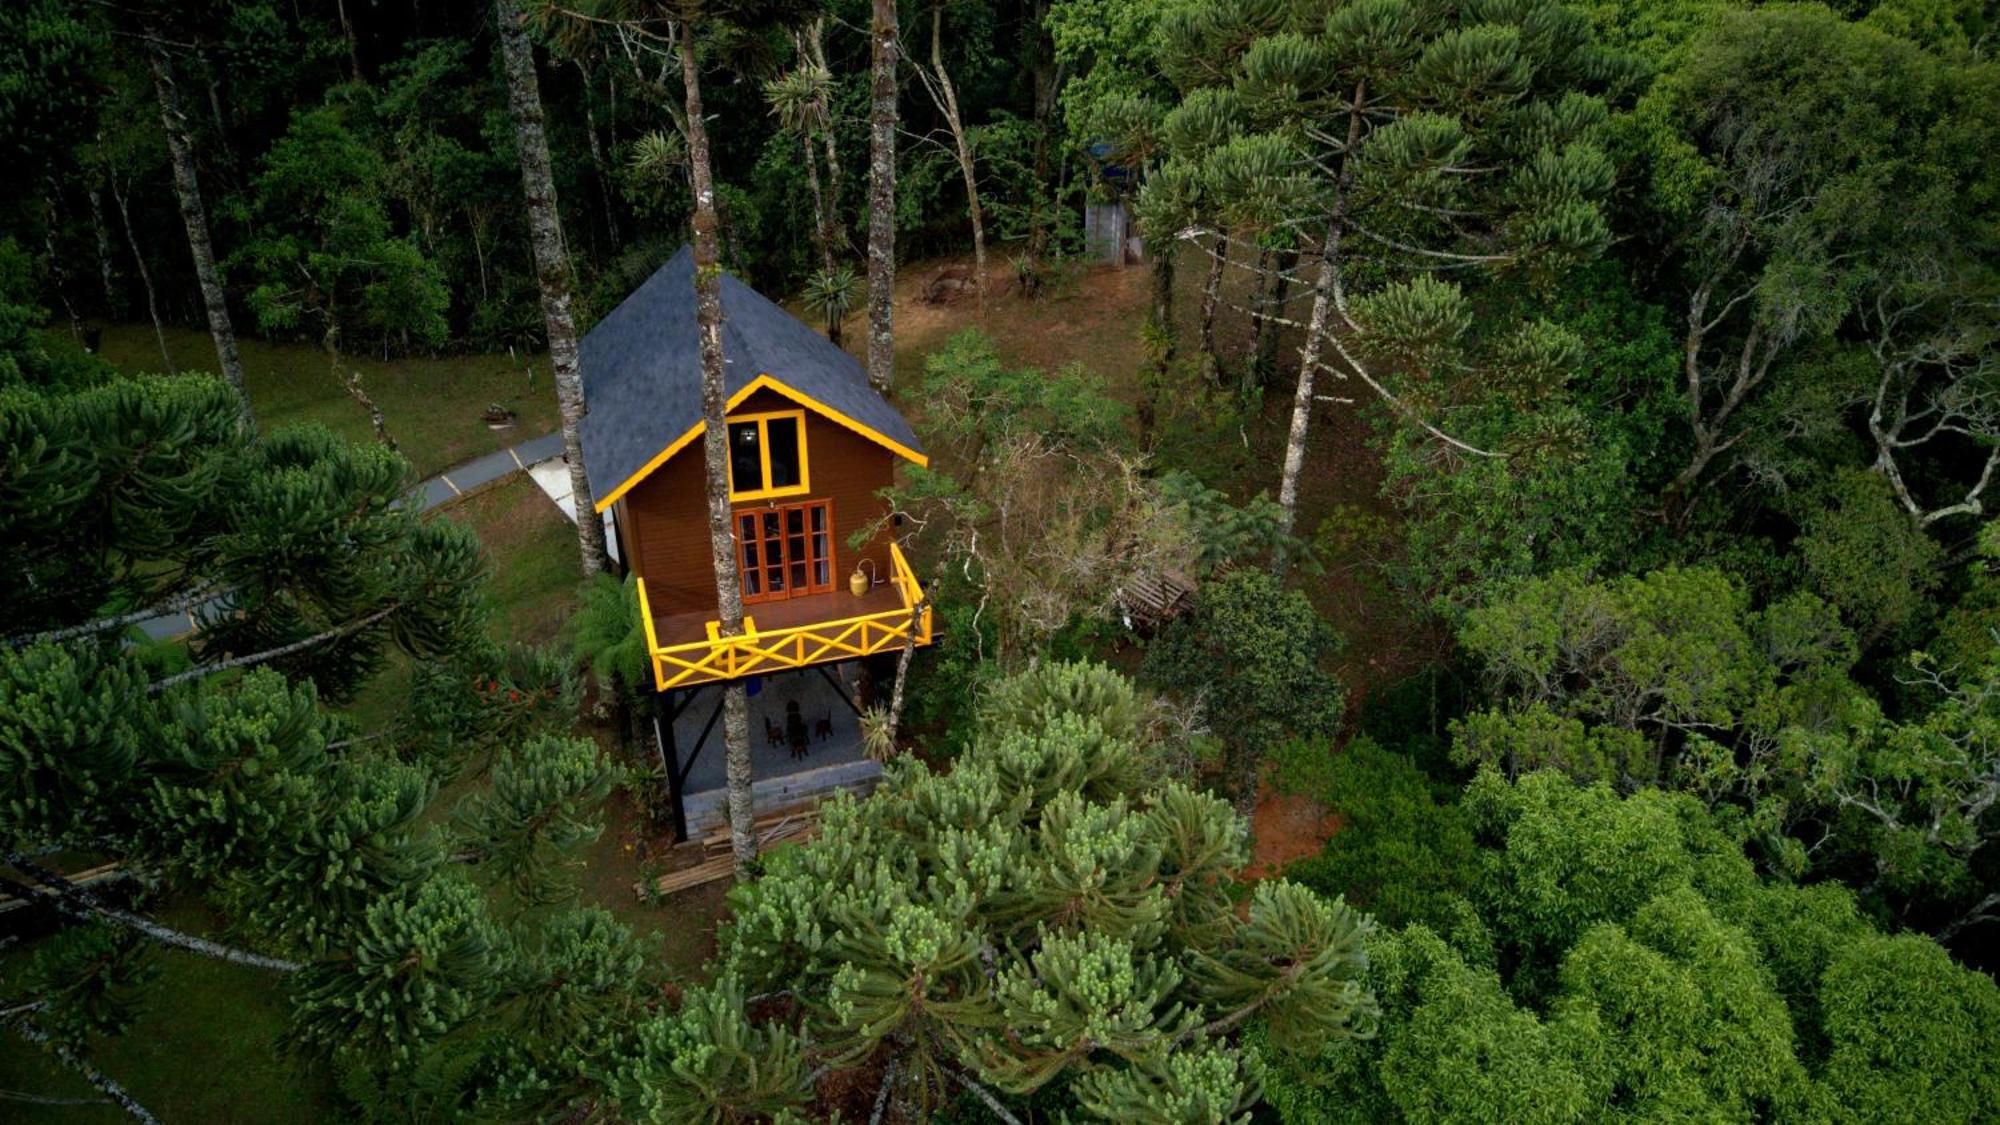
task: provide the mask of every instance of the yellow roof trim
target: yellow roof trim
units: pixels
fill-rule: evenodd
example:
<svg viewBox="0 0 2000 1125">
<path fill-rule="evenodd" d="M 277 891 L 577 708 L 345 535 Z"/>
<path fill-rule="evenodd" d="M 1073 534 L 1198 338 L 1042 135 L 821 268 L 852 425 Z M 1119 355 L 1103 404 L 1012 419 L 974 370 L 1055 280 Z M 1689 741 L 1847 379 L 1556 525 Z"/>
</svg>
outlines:
<svg viewBox="0 0 2000 1125">
<path fill-rule="evenodd" d="M 734 410 L 758 390 L 769 389 L 853 431 L 921 467 L 928 465 L 928 457 L 837 410 L 780 382 L 765 372 L 739 390 L 725 405 L 725 414 Z M 701 435 L 705 426 L 705 422 L 695 424 L 619 485 L 594 503 L 595 511 L 602 513 L 643 480 Z"/>
<path fill-rule="evenodd" d="M 762 374 L 729 403 L 732 409 L 755 389 L 767 388 L 804 406 L 878 444 L 921 467 L 929 465 L 927 456 L 836 410 L 819 401 L 780 382 L 769 374 Z"/>
</svg>

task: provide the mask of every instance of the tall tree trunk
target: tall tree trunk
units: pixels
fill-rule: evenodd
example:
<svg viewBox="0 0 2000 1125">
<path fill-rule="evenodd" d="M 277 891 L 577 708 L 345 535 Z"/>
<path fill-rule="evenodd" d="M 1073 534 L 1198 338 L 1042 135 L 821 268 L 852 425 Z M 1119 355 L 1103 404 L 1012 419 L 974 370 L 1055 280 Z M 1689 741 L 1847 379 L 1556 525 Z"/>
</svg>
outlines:
<svg viewBox="0 0 2000 1125">
<path fill-rule="evenodd" d="M 868 267 L 869 329 L 867 364 L 869 381 L 878 391 L 887 392 L 893 380 L 893 288 L 895 276 L 895 199 L 897 103 L 898 19 L 896 0 L 872 0 L 871 32 L 872 102 Z"/>
<path fill-rule="evenodd" d="M 60 188 L 51 176 L 46 183 L 46 193 L 43 200 L 46 219 L 43 228 L 44 257 L 48 264 L 53 289 L 64 307 L 73 341 L 81 345 L 84 340 L 80 319 L 74 304 L 69 295 L 68 272 L 57 244 L 57 234 L 59 227 L 59 214 L 57 200 Z"/>
<path fill-rule="evenodd" d="M 743 632 L 743 610 L 729 495 L 725 365 L 715 196 L 692 24 L 684 18 L 680 31 L 690 170 L 695 204 L 693 254 L 696 319 L 699 339 L 704 427 L 704 456 L 711 553 L 717 593 L 719 632 L 728 639 Z M 724 685 L 723 724 L 728 815 L 736 880 L 755 878 L 757 854 L 752 787 L 753 778 L 745 686 L 740 679 Z"/>
<path fill-rule="evenodd" d="M 984 314 L 987 290 L 986 248 L 982 209 L 978 187 L 976 168 L 953 83 L 944 64 L 941 43 L 943 5 L 940 1 L 932 8 L 931 62 L 934 84 L 927 83 L 954 139 L 955 151 L 967 194 L 974 249 L 975 288 L 979 311 Z"/>
<path fill-rule="evenodd" d="M 1159 334 L 1161 342 L 1160 364 L 1162 369 L 1175 355 L 1175 329 L 1173 303 L 1175 277 L 1173 256 L 1178 244 L 1169 236 L 1161 238 L 1150 239 L 1152 294 L 1151 318 L 1153 327 Z"/>
<path fill-rule="evenodd" d="M 1332 309 L 1339 292 L 1343 233 L 1355 151 L 1359 143 L 1366 84 L 1362 81 L 1354 90 L 1346 144 L 1342 150 L 1334 200 L 1321 251 L 1312 307 L 1303 347 L 1279 491 L 1280 531 L 1288 535 L 1295 527 L 1300 478 L 1313 403 L 1314 384 L 1323 345 L 1330 328 Z M 1274 556 L 1274 570 L 1281 576 L 1289 562 L 1281 551 Z"/>
<path fill-rule="evenodd" d="M 836 269 L 832 246 L 833 234 L 833 217 L 822 185 L 817 154 L 812 137 L 809 133 L 800 138 L 808 184 L 815 211 L 814 242 L 820 257 L 822 271 L 830 277 Z M 829 337 L 837 337 L 838 327 L 833 324 Z"/>
<path fill-rule="evenodd" d="M 337 14 L 346 45 L 351 74 L 354 81 L 360 82 L 362 78 L 358 60 L 358 46 L 355 32 L 347 13 L 345 0 L 336 0 Z"/>
<path fill-rule="evenodd" d="M 495 0 L 508 85 L 509 106 L 514 125 L 528 219 L 546 326 L 584 575 L 600 573 L 606 565 L 603 523 L 597 513 L 580 442 L 580 426 L 586 412 L 580 373 L 577 334 L 571 307 L 569 267 L 553 179 L 532 49 L 517 0 Z"/>
<path fill-rule="evenodd" d="M 929 605 L 929 598 L 927 593 L 923 598 L 913 603 L 904 642 L 899 653 L 885 726 L 887 739 L 892 749 L 896 739 L 905 702 L 907 677 L 925 611 Z"/>
<path fill-rule="evenodd" d="M 615 216 L 611 187 L 611 173 L 600 138 L 597 121 L 591 101 L 590 80 L 591 72 L 579 59 L 576 64 L 582 79 L 582 104 L 585 112 L 586 134 L 600 195 L 600 205 L 607 232 L 615 248 L 621 242 Z"/>
<path fill-rule="evenodd" d="M 102 190 L 97 184 L 91 184 L 86 193 L 93 230 L 101 284 L 104 296 L 107 316 L 116 317 L 118 313 L 118 302 L 113 271 L 111 236 L 102 205 Z"/>
<path fill-rule="evenodd" d="M 1199 332 L 1205 372 L 1212 382 L 1219 378 L 1221 366 L 1215 338 L 1215 325 L 1229 249 L 1226 231 L 1218 230 L 1203 288 Z"/>
<path fill-rule="evenodd" d="M 1332 291 L 1341 236 L 1340 225 L 1337 221 L 1330 225 L 1325 238 L 1320 269 L 1314 285 L 1314 300 L 1304 341 L 1279 489 L 1280 531 L 1288 535 L 1295 528 L 1299 486 L 1313 401 L 1316 372 L 1320 364 L 1320 353 L 1330 322 Z M 1273 555 L 1273 570 L 1282 577 L 1290 561 L 1281 550 Z"/>
<path fill-rule="evenodd" d="M 1248 354 L 1244 356 L 1245 375 L 1243 381 L 1247 388 L 1254 376 L 1261 379 L 1261 374 L 1255 372 L 1255 365 L 1269 312 L 1271 291 L 1274 280 L 1273 253 L 1269 248 L 1260 247 L 1255 261 L 1253 289 L 1250 301 L 1251 344 Z"/>
<path fill-rule="evenodd" d="M 830 102 L 823 92 L 819 98 L 818 117 L 826 124 L 821 139 L 827 166 L 828 213 L 831 219 L 831 242 L 836 254 L 843 255 L 853 247 L 846 226 L 841 220 L 842 190 L 843 178 Z M 804 39 L 813 67 L 831 76 L 824 49 L 823 36 L 824 20 L 814 20 Z"/>
<path fill-rule="evenodd" d="M 128 200 L 114 172 L 107 176 L 108 183 L 146 296 L 148 312 L 167 373 L 174 373 L 176 369 L 167 344 L 157 302 L 157 296 L 151 275 L 130 220 Z"/>
<path fill-rule="evenodd" d="M 1267 380 L 1275 380 L 1278 375 L 1278 359 L 1280 338 L 1285 317 L 1284 306 L 1289 297 L 1290 273 L 1297 265 L 1299 254 L 1296 249 L 1281 249 L 1273 254 L 1274 272 L 1267 302 L 1266 311 L 1257 342 L 1256 367 Z"/>
<path fill-rule="evenodd" d="M 1050 221 L 1046 204 L 1051 192 L 1048 136 L 1059 84 L 1055 67 L 1053 44 L 1047 33 L 1049 0 L 1032 0 L 1031 34 L 1032 134 L 1031 146 L 1032 192 L 1028 216 L 1027 257 L 1039 274 L 1049 249 Z"/>
<path fill-rule="evenodd" d="M 191 141 L 177 90 L 171 60 L 158 27 L 147 26 L 148 50 L 154 85 L 168 147 L 177 196 L 222 375 L 238 393 L 245 423 L 255 425 L 225 294 L 218 273 L 205 210 L 198 183 Z"/>
</svg>

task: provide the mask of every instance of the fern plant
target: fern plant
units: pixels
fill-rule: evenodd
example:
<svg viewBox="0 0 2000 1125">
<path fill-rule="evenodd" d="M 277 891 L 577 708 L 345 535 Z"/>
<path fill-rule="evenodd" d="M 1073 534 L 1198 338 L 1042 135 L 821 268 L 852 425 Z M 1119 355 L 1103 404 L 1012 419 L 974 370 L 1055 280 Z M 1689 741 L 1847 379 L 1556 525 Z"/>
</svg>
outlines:
<svg viewBox="0 0 2000 1125">
<path fill-rule="evenodd" d="M 649 660 L 635 576 L 629 575 L 622 579 L 600 573 L 586 586 L 582 604 L 570 621 L 570 645 L 577 660 L 591 669 L 604 695 L 614 698 L 628 698 L 645 684 Z"/>
</svg>

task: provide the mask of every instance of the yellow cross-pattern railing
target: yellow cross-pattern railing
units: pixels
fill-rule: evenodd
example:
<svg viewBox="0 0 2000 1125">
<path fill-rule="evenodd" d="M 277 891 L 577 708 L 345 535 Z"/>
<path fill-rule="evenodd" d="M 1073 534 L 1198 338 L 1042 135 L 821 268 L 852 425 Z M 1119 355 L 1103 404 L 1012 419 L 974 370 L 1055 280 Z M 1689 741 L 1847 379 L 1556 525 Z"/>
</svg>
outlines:
<svg viewBox="0 0 2000 1125">
<path fill-rule="evenodd" d="M 726 680 L 867 655 L 901 647 L 910 633 L 913 607 L 923 601 L 922 589 L 900 548 L 891 543 L 892 581 L 900 593 L 901 607 L 874 613 L 768 631 L 757 631 L 753 618 L 746 618 L 746 632 L 735 637 L 719 637 L 717 623 L 709 621 L 707 631 L 711 639 L 662 647 L 658 641 L 643 577 L 637 582 L 640 607 L 656 685 L 660 690 Z M 932 640 L 932 610 L 926 604 L 918 617 L 915 644 L 928 645 Z"/>
</svg>

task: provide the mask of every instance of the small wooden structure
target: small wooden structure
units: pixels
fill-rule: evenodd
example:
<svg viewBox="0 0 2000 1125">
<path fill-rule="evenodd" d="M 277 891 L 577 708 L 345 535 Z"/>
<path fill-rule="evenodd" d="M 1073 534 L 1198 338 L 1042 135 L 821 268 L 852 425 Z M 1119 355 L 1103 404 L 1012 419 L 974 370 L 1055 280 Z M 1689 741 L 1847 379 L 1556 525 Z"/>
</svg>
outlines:
<svg viewBox="0 0 2000 1125">
<path fill-rule="evenodd" d="M 1193 579 L 1176 571 L 1163 571 L 1157 574 L 1133 578 L 1117 591 L 1117 600 L 1127 625 L 1142 634 L 1151 635 L 1186 613 L 1192 608 L 1196 585 Z"/>
<path fill-rule="evenodd" d="M 928 463 L 906 421 L 870 387 L 857 360 L 728 274 L 722 278 L 732 513 L 746 621 L 744 635 L 725 639 L 719 632 L 709 536 L 691 253 L 685 248 L 585 337 L 581 351 L 587 414 L 581 433 L 598 510 L 614 509 L 622 554 L 638 577 L 656 688 L 664 690 L 844 660 L 901 647 L 923 594 L 893 539 L 890 515 L 879 492 L 892 482 L 896 462 Z M 928 609 L 916 621 L 919 645 L 931 640 Z M 856 531 L 874 529 L 859 547 L 849 543 Z"/>
<path fill-rule="evenodd" d="M 932 615 L 912 569 L 893 539 L 893 518 L 880 492 L 892 483 L 897 463 L 928 464 L 908 422 L 872 388 L 856 359 L 734 277 L 721 276 L 729 478 L 733 537 L 746 616 L 741 635 L 724 637 L 719 624 L 707 504 L 704 426 L 692 252 L 685 247 L 585 336 L 580 355 L 587 410 L 580 436 L 598 512 L 613 511 L 620 554 L 635 574 L 654 687 L 660 695 L 661 731 L 679 834 L 685 839 L 688 819 L 681 789 L 714 724 L 710 707 L 685 762 L 675 748 L 674 728 L 700 688 L 717 684 L 835 665 L 932 641 Z M 827 685 L 852 710 L 851 687 L 826 676 Z M 826 784 L 850 784 L 849 770 Z"/>
</svg>

